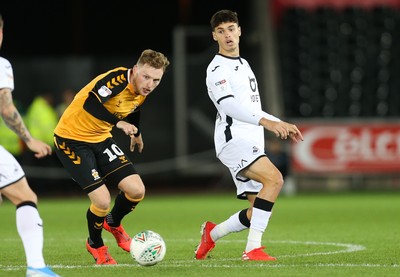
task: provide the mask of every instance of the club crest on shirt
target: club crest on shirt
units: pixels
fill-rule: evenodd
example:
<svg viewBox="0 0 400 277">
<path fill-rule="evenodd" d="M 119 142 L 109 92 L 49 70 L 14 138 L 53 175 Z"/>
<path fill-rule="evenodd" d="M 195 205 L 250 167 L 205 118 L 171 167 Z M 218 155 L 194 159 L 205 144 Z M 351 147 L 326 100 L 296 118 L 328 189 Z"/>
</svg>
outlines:
<svg viewBox="0 0 400 277">
<path fill-rule="evenodd" d="M 253 152 L 252 150 L 254 156 L 255 153 L 256 154 L 260 152 L 259 148 L 255 146 L 253 146 Z"/>
<path fill-rule="evenodd" d="M 96 169 L 92 169 L 91 173 L 92 173 L 93 178 L 95 181 L 99 179 L 100 179 L 99 173 L 98 173 Z"/>
<path fill-rule="evenodd" d="M 103 97 L 107 97 L 107 96 L 112 94 L 112 91 L 107 87 L 103 85 L 98 91 L 98 94 Z"/>
<path fill-rule="evenodd" d="M 222 80 L 221 80 L 215 83 L 216 88 L 217 88 L 221 91 L 222 91 L 226 90 L 227 86 L 226 80 L 224 79 Z"/>
</svg>

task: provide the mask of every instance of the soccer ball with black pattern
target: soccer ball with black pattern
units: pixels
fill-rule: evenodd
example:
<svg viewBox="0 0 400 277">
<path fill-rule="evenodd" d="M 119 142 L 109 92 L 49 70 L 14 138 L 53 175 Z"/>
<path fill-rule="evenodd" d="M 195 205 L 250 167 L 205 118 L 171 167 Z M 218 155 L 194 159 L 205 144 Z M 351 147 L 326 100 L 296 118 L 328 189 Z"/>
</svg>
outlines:
<svg viewBox="0 0 400 277">
<path fill-rule="evenodd" d="M 144 266 L 151 266 L 156 264 L 162 261 L 166 253 L 166 245 L 162 237 L 157 233 L 153 231 L 149 230 L 145 230 L 136 234 L 131 241 L 130 247 L 130 251 L 131 255 L 138 264 Z"/>
</svg>

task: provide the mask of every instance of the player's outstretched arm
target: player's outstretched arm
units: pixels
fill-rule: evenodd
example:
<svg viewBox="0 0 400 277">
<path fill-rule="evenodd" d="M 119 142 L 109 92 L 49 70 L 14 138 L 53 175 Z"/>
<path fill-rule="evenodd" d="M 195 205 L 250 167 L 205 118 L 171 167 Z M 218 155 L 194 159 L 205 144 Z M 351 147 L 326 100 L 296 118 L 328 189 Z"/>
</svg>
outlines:
<svg viewBox="0 0 400 277">
<path fill-rule="evenodd" d="M 35 157 L 42 158 L 52 153 L 51 147 L 45 143 L 34 138 L 31 135 L 23 121 L 21 116 L 14 104 L 12 97 L 11 90 L 7 88 L 2 88 L 4 89 L 0 89 L 0 113 L 2 118 L 7 126 L 24 141 L 27 146 L 31 151 L 35 153 Z"/>
</svg>

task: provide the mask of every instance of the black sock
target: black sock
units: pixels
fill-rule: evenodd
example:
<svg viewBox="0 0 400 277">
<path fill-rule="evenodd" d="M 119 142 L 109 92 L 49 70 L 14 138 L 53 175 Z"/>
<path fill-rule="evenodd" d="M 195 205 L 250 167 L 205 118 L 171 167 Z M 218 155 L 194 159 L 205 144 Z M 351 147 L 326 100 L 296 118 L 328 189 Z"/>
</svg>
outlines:
<svg viewBox="0 0 400 277">
<path fill-rule="evenodd" d="M 254 208 L 257 208 L 264 211 L 271 212 L 273 207 L 274 203 L 267 200 L 266 200 L 256 197 L 255 201 L 254 202 Z"/>
<path fill-rule="evenodd" d="M 249 209 L 243 209 L 245 210 L 241 210 L 239 214 L 239 221 L 245 226 L 249 228 L 250 226 L 250 221 L 247 216 L 247 210 Z"/>
<path fill-rule="evenodd" d="M 137 204 L 139 204 L 141 200 L 140 198 L 140 200 L 136 202 L 132 202 L 125 197 L 125 193 L 121 192 L 117 195 L 117 196 L 113 207 L 111 211 L 107 216 L 106 218 L 108 225 L 113 227 L 117 227 L 120 225 L 123 218 L 126 215 L 136 208 Z"/>
<path fill-rule="evenodd" d="M 89 208 L 86 215 L 87 219 L 89 235 L 89 239 L 88 242 L 90 246 L 94 248 L 98 248 L 105 245 L 104 244 L 101 236 L 103 227 L 104 217 L 100 217 L 91 212 Z"/>
</svg>

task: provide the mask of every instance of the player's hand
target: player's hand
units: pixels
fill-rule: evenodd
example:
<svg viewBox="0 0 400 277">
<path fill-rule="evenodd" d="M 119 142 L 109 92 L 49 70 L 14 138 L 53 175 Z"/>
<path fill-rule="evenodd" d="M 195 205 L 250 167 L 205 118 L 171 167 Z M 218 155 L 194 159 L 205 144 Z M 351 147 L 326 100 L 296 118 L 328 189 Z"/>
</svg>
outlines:
<svg viewBox="0 0 400 277">
<path fill-rule="evenodd" d="M 31 140 L 28 140 L 30 141 L 26 143 L 28 148 L 33 152 L 35 153 L 35 157 L 38 158 L 42 158 L 48 155 L 50 155 L 52 154 L 52 150 L 51 146 L 41 141 L 34 138 L 31 138 Z"/>
<path fill-rule="evenodd" d="M 290 132 L 289 135 L 289 136 L 295 143 L 296 141 L 296 143 L 300 141 L 300 140 L 303 141 L 304 139 L 300 131 L 296 132 L 292 132 L 294 133 Z"/>
<path fill-rule="evenodd" d="M 294 142 L 298 142 L 300 140 L 304 140 L 303 136 L 299 130 L 296 125 L 292 124 L 282 121 L 278 122 L 268 120 L 264 118 L 260 121 L 260 125 L 261 125 L 266 129 L 272 132 L 278 137 L 282 139 L 287 139 L 288 137 L 292 139 Z"/>
<path fill-rule="evenodd" d="M 284 139 L 291 138 L 294 142 L 298 143 L 301 139 L 303 141 L 304 139 L 300 131 L 297 127 L 296 125 L 281 121 L 280 123 L 279 121 L 278 127 L 275 133 L 276 135 L 282 139 Z"/>
<path fill-rule="evenodd" d="M 141 154 L 144 147 L 143 139 L 141 134 L 138 134 L 140 135 L 136 137 L 133 135 L 131 136 L 130 151 L 133 152 L 134 152 L 136 144 L 138 146 L 138 150 Z"/>
<path fill-rule="evenodd" d="M 138 131 L 137 127 L 125 121 L 119 121 L 115 126 L 119 129 L 120 129 L 127 135 L 131 137 L 138 132 Z"/>
</svg>

